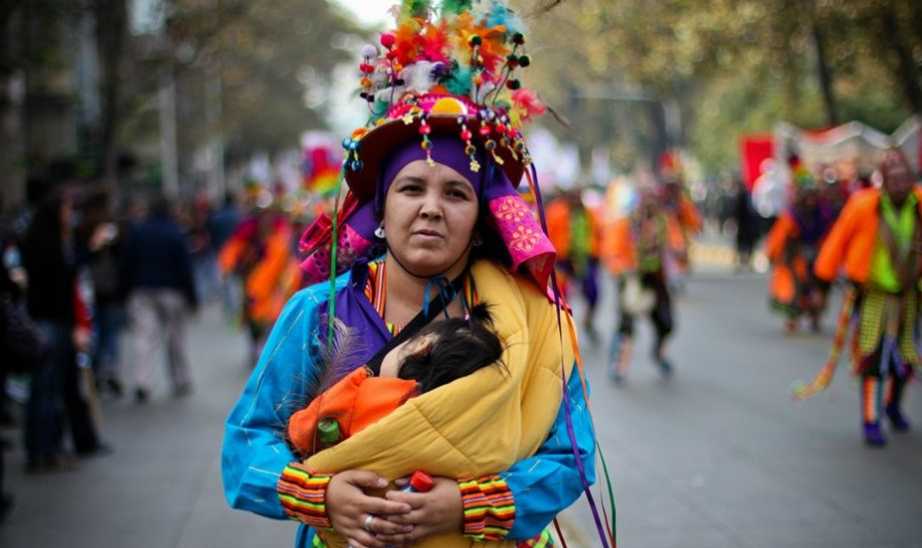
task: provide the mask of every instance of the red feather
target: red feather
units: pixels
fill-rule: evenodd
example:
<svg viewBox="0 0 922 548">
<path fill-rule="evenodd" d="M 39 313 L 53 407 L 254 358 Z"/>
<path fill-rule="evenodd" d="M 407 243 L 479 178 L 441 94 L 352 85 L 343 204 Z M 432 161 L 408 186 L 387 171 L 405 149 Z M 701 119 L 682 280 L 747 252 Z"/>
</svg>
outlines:
<svg viewBox="0 0 922 548">
<path fill-rule="evenodd" d="M 421 48 L 420 53 L 422 58 L 434 62 L 438 62 L 449 63 L 449 30 L 447 22 L 444 19 L 440 21 L 438 26 L 430 24 L 426 25 L 426 29 L 421 40 Z"/>
</svg>

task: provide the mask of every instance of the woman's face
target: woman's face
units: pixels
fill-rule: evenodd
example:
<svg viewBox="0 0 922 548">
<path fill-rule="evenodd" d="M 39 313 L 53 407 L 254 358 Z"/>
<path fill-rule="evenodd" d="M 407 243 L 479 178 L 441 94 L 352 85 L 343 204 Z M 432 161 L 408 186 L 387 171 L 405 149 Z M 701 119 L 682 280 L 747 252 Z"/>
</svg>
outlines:
<svg viewBox="0 0 922 548">
<path fill-rule="evenodd" d="M 414 273 L 421 276 L 430 276 L 443 273 L 450 279 L 460 273 L 467 264 L 464 255 L 470 253 L 469 246 L 478 215 L 478 199 L 470 181 L 448 166 L 436 163 L 432 167 L 424 160 L 417 160 L 408 164 L 398 172 L 386 195 L 383 224 L 389 248 L 405 266 Z M 445 271 L 453 266 L 452 271 Z"/>
</svg>

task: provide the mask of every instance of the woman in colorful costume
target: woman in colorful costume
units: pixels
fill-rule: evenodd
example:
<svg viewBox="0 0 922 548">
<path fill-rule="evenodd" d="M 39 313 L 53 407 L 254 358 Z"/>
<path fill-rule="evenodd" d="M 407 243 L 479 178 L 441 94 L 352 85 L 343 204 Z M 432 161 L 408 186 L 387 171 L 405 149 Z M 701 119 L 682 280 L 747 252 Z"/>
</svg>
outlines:
<svg viewBox="0 0 922 548">
<path fill-rule="evenodd" d="M 561 196 L 549 203 L 547 207 L 547 218 L 548 234 L 558 254 L 558 272 L 561 276 L 564 294 L 569 294 L 570 281 L 579 283 L 586 302 L 586 308 L 583 320 L 583 328 L 594 343 L 599 339 L 595 329 L 593 319 L 599 295 L 598 273 L 601 232 L 595 212 L 583 204 L 580 189 L 565 191 Z"/>
<path fill-rule="evenodd" d="M 813 329 L 817 332 L 824 305 L 824 298 L 813 272 L 814 263 L 822 243 L 835 219 L 832 210 L 824 204 L 816 181 L 796 156 L 791 163 L 795 180 L 792 205 L 779 215 L 766 239 L 766 253 L 772 265 L 769 290 L 771 308 L 786 317 L 786 328 L 789 333 L 796 331 L 799 318 L 805 314 L 810 318 Z"/>
<path fill-rule="evenodd" d="M 886 151 L 879 167 L 883 178 L 883 187 L 859 191 L 850 198 L 820 251 L 815 268 L 816 275 L 827 286 L 838 277 L 842 265 L 849 284 L 842 312 L 843 326 L 854 317 L 853 346 L 854 372 L 861 380 L 861 395 L 864 440 L 871 446 L 883 446 L 887 442 L 881 430 L 880 417 L 885 382 L 888 378 L 884 410 L 895 432 L 908 431 L 909 425 L 901 410 L 901 402 L 906 382 L 920 364 L 917 336 L 920 268 L 922 261 L 922 191 L 916 185 L 907 159 L 899 150 Z M 830 381 L 835 363 L 831 361 L 814 383 L 821 389 Z M 842 338 L 837 337 L 837 343 L 841 345 Z"/>
<path fill-rule="evenodd" d="M 660 179 L 662 186 L 660 200 L 667 216 L 669 241 L 671 251 L 666 257 L 666 269 L 673 287 L 680 290 L 684 289 L 685 281 L 691 266 L 690 261 L 690 250 L 692 239 L 698 235 L 703 228 L 703 221 L 686 185 L 682 165 L 676 152 L 670 151 L 663 154 L 660 160 Z"/>
<path fill-rule="evenodd" d="M 298 292 L 285 306 L 241 399 L 227 420 L 223 457 L 224 488 L 230 505 L 274 518 L 288 517 L 303 522 L 295 545 L 374 547 L 389 545 L 454 546 L 507 545 L 535 538 L 537 547 L 549 543 L 548 523 L 594 482 L 594 440 L 581 377 L 572 369 L 575 345 L 571 318 L 549 298 L 548 283 L 554 264 L 554 249 L 510 181 L 519 181 L 530 160 L 517 125 L 538 107 L 533 94 L 501 95 L 514 67 L 529 64 L 520 47 L 524 41 L 506 7 L 493 2 L 470 12 L 460 3 L 443 6 L 441 21 L 429 22 L 427 5 L 417 12 L 405 4 L 395 33 L 382 34 L 383 59 L 371 45 L 363 48 L 363 97 L 386 110 L 371 130 L 359 130 L 346 140 L 345 179 L 351 190 L 332 218 L 321 217 L 305 232 L 305 275 L 313 281 L 336 277 Z M 431 320 L 430 308 L 442 303 L 450 317 L 462 314 L 461 299 L 469 305 L 482 302 L 491 306 L 496 334 L 502 342 L 504 368 L 488 367 L 413 399 L 341 443 L 297 463 L 281 435 L 289 416 L 315 396 L 319 355 L 330 350 L 333 318 L 361 335 L 364 345 L 347 362 L 358 368 L 412 325 Z M 420 469 L 437 476 L 433 490 L 425 495 L 382 490 L 390 481 Z"/>
<path fill-rule="evenodd" d="M 672 364 L 665 354 L 666 341 L 672 332 L 674 325 L 667 262 L 674 250 L 670 232 L 669 211 L 662 206 L 662 186 L 652 180 L 640 185 L 638 206 L 634 211 L 616 221 L 604 240 L 603 256 L 609 269 L 618 280 L 620 321 L 609 353 L 609 377 L 616 382 L 622 382 L 627 371 L 632 353 L 635 317 L 640 314 L 649 314 L 655 330 L 655 338 L 651 355 L 663 375 L 669 375 L 672 370 Z"/>
<path fill-rule="evenodd" d="M 281 212 L 259 207 L 255 214 L 241 223 L 221 249 L 218 258 L 218 264 L 225 278 L 238 273 L 243 281 L 244 300 L 242 313 L 250 338 L 250 351 L 251 363 L 255 363 L 261 351 L 270 328 L 280 313 L 285 302 L 301 284 L 301 275 L 297 260 L 291 250 L 296 239 L 290 223 Z"/>
</svg>

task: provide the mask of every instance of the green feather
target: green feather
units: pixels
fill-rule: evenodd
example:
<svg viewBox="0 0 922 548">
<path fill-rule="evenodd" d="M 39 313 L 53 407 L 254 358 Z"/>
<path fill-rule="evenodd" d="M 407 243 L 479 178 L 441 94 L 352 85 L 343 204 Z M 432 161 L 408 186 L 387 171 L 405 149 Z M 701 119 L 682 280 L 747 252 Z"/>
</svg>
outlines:
<svg viewBox="0 0 922 548">
<path fill-rule="evenodd" d="M 470 67 L 460 67 L 457 62 L 453 62 L 452 67 L 447 77 L 442 83 L 452 94 L 463 96 L 467 96 L 471 92 L 473 72 Z"/>
<path fill-rule="evenodd" d="M 411 18 L 419 18 L 428 19 L 431 8 L 431 0 L 403 0 L 401 8 L 401 13 L 402 19 Z"/>
<path fill-rule="evenodd" d="M 441 12 L 443 17 L 447 14 L 460 14 L 470 10 L 472 5 L 472 0 L 444 0 L 442 3 Z"/>
</svg>

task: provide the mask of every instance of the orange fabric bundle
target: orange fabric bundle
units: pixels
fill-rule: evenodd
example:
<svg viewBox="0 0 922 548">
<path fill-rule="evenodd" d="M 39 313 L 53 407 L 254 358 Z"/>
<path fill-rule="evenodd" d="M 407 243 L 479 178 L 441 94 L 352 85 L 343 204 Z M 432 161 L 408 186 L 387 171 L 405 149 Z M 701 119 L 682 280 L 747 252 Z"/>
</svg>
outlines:
<svg viewBox="0 0 922 548">
<path fill-rule="evenodd" d="M 340 437 L 338 441 L 345 439 L 385 417 L 411 397 L 416 395 L 417 381 L 391 377 L 373 377 L 367 367 L 361 367 L 351 373 L 315 398 L 308 407 L 294 413 L 290 419 L 287 427 L 289 439 L 297 450 L 304 456 L 311 455 L 328 446 L 321 443 L 318 431 L 318 423 L 323 419 L 335 419 L 339 425 Z"/>
</svg>

